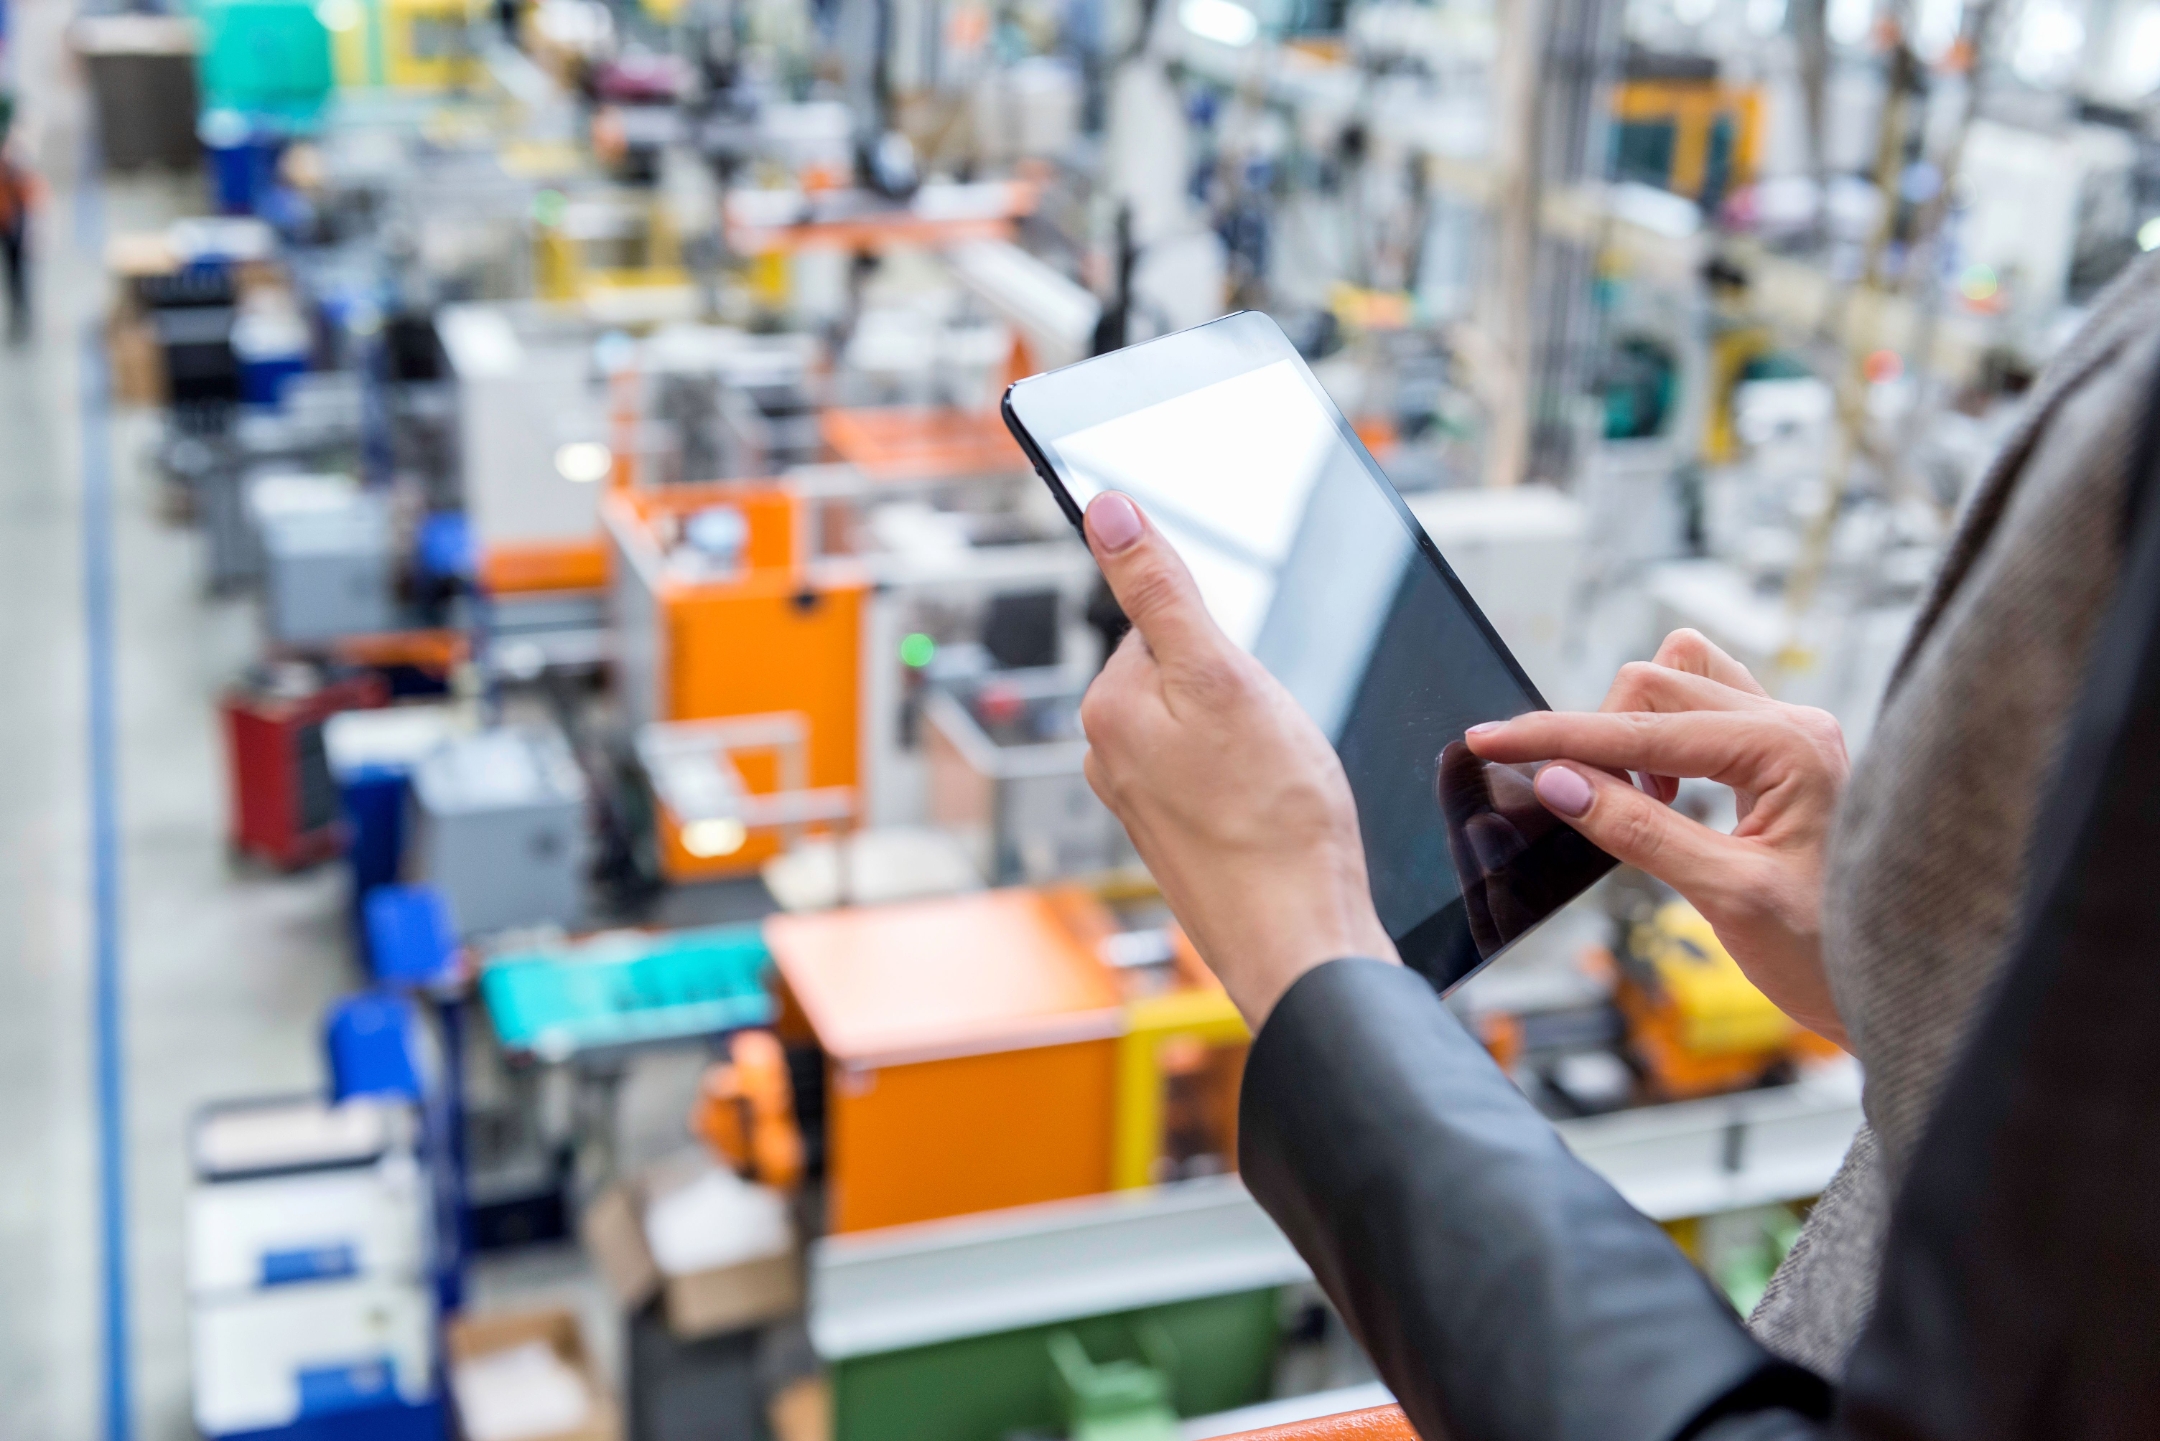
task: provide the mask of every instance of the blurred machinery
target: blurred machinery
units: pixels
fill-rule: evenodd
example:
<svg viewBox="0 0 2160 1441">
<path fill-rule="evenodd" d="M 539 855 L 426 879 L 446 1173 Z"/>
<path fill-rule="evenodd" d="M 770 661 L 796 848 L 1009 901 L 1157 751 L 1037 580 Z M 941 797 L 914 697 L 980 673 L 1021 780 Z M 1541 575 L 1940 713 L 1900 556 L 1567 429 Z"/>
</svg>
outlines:
<svg viewBox="0 0 2160 1441">
<path fill-rule="evenodd" d="M 204 1437 L 305 1436 L 330 1417 L 390 1441 L 440 1437 L 444 1424 L 436 1379 L 429 1200 L 411 1112 L 396 1101 L 289 1098 L 211 1108 L 196 1119 L 190 1140 L 195 1180 L 188 1203 L 186 1276 L 193 1349 L 193 1420 Z"/>
<path fill-rule="evenodd" d="M 229 771 L 231 844 L 236 851 L 287 869 L 336 855 L 342 843 L 338 796 L 324 741 L 324 723 L 340 712 L 379 706 L 388 701 L 387 687 L 374 675 L 329 673 L 301 662 L 269 666 L 226 693 L 221 703 Z"/>
<path fill-rule="evenodd" d="M 682 264 L 680 242 L 667 207 L 647 194 L 575 191 L 566 196 L 552 190 L 535 241 L 534 276 L 537 296 L 548 302 L 576 302 L 594 319 L 618 324 L 691 319 L 697 310 L 696 293 Z"/>
<path fill-rule="evenodd" d="M 1954 513 L 2074 306 L 2160 234 L 2160 159 L 2143 123 L 2160 60 L 2125 7 L 2004 20 L 1989 39 L 1929 11 L 1896 32 L 1759 4 L 1417 4 L 954 7 L 936 17 L 772 0 L 621 6 L 549 0 L 497 14 L 466 0 L 206 0 L 199 10 L 200 138 L 218 218 L 116 241 L 111 373 L 125 402 L 160 406 L 168 504 L 203 527 L 213 589 L 260 592 L 262 668 L 224 698 L 235 848 L 284 868 L 346 852 L 373 990 L 330 1019 L 334 1093 L 370 1072 L 417 1134 L 282 1178 L 203 1172 L 190 1229 L 198 1426 L 221 1436 L 350 1408 L 356 1435 L 442 1434 L 442 1386 L 511 1364 L 591 1393 L 583 1441 L 703 1431 L 854 1440 L 1166 1435 L 1208 1413 L 1371 1379 L 1354 1346 L 1233 1176 L 1246 1030 L 1085 783 L 1076 708 L 1122 621 L 996 414 L 1006 381 L 1247 306 L 1278 317 L 1548 700 L 1582 707 L 1673 626 L 1701 628 L 1783 698 L 1832 708 L 1857 746 Z M 1698 914 L 1623 877 L 1485 972 L 1452 1001 L 1583 1158 L 1676 1235 L 1744 1306 L 1859 1122 L 1854 1071 L 1753 989 Z M 619 1419 L 570 1317 L 464 1315 L 410 1263 L 576 1233 L 624 1310 Z M 402 1165 L 455 1182 L 458 1229 L 416 1239 Z M 337 1131 L 359 1113 L 313 1104 L 291 1133 Z M 628 1121 L 663 1112 L 664 1156 Z"/>
<path fill-rule="evenodd" d="M 1221 1178 L 1148 1195 L 1023 1208 L 961 1226 L 913 1227 L 828 1239 L 813 1254 L 811 1340 L 829 1375 L 835 1438 L 995 1436 L 1029 1428 L 1075 1435 L 1177 1435 L 1176 1417 L 1207 1416 L 1260 1402 L 1285 1352 L 1285 1302 L 1308 1276 L 1294 1253 L 1236 1182 Z M 935 1303 L 959 1277 L 967 1277 L 968 1307 L 948 1310 Z"/>
<path fill-rule="evenodd" d="M 772 1032 L 744 1031 L 731 1038 L 728 1061 L 707 1070 L 701 1081 L 698 1101 L 690 1126 L 722 1159 L 745 1178 L 787 1193 L 803 1181 L 804 1145 L 797 1119 L 785 1050 Z"/>
<path fill-rule="evenodd" d="M 767 738 L 715 732 L 703 749 L 715 797 L 687 816 L 668 806 L 695 794 L 698 776 L 676 781 L 672 763 L 650 777 L 658 791 L 661 865 L 670 877 L 742 872 L 775 855 L 779 842 L 768 821 L 751 837 L 744 818 L 726 813 L 734 793 L 847 789 L 859 783 L 863 616 L 868 582 L 857 565 L 812 556 L 805 500 L 791 488 L 771 486 L 682 486 L 612 495 L 605 506 L 625 712 L 633 725 L 793 716 Z M 664 736 L 640 744 L 649 757 L 696 765 L 697 743 L 687 752 Z M 796 816 L 791 824 L 836 820 L 830 812 Z"/>
<path fill-rule="evenodd" d="M 390 89 L 427 91 L 454 90 L 473 84 L 481 74 L 479 51 L 473 31 L 483 15 L 473 0 L 377 0 L 373 3 L 331 8 L 324 22 L 329 28 L 336 85 L 346 90 Z"/>
<path fill-rule="evenodd" d="M 435 321 L 456 394 L 460 486 L 479 583 L 492 592 L 598 589 L 607 577 L 597 512 L 617 462 L 609 446 L 605 383 L 589 326 L 529 305 L 448 306 Z"/>
<path fill-rule="evenodd" d="M 756 926 L 722 926 L 665 933 L 613 932 L 573 943 L 501 950 L 486 958 L 479 983 L 495 1038 L 508 1055 L 553 1063 L 630 1048 L 733 1033 L 770 1024 L 774 1009 L 765 982 L 770 956 Z"/>
<path fill-rule="evenodd" d="M 1631 928 L 1621 967 L 1616 999 L 1628 1024 L 1629 1047 L 1653 1093 L 1664 1099 L 1684 1099 L 1764 1084 L 1788 1075 L 1798 1061 L 1834 1059 L 1842 1054 L 1835 1045 L 1799 1027 L 1747 979 L 1700 914 L 1685 902 L 1671 901 Z"/>
<path fill-rule="evenodd" d="M 1116 911 L 1083 889 L 1007 890 L 899 906 L 775 918 L 767 923 L 780 991 L 780 1036 L 792 1046 L 814 1045 L 823 1061 L 823 1155 L 828 1224 L 837 1233 L 1127 1188 L 1234 1168 L 1235 1098 L 1247 1033 L 1232 1006 L 1181 939 L 1159 928 L 1123 926 Z"/>
<path fill-rule="evenodd" d="M 1722 83 L 1715 61 L 1688 56 L 1674 61 L 1645 55 L 1633 63 L 1612 97 L 1615 178 L 1651 185 L 1689 198 L 1713 213 L 1728 195 L 1753 183 L 1759 170 L 1764 96 L 1761 86 Z"/>
<path fill-rule="evenodd" d="M 329 770 L 337 787 L 346 826 L 345 850 L 352 869 L 355 901 L 362 904 L 370 891 L 400 880 L 411 806 L 411 776 L 420 762 L 454 736 L 472 728 L 472 717 L 452 703 L 421 703 L 343 712 L 326 720 L 323 746 Z"/>
<path fill-rule="evenodd" d="M 1109 1189 L 1120 996 L 1111 973 L 1073 926 L 1089 924 L 1085 898 L 1011 891 L 894 907 L 775 918 L 766 926 L 783 992 L 781 1034 L 793 1044 L 814 1043 L 826 1059 L 825 1165 L 828 1227 L 846 1232 L 1100 1192 Z"/>
<path fill-rule="evenodd" d="M 1134 859 L 1121 827 L 1095 797 L 1082 771 L 1087 745 L 1077 720 L 1082 689 L 1061 669 L 1041 668 L 993 672 L 978 681 L 931 689 L 922 702 L 922 732 L 929 771 L 930 820 L 960 837 L 986 881 L 996 885 L 1113 869 Z M 1054 593 L 1044 593 L 1042 629 L 1054 637 Z"/>
<path fill-rule="evenodd" d="M 564 739 L 549 729 L 522 727 L 483 731 L 449 740 L 420 759 L 411 777 L 416 821 L 407 874 L 436 888 L 445 897 L 459 933 L 476 936 L 513 927 L 574 924 L 585 912 L 584 879 L 589 847 L 586 819 L 587 785 Z"/>
<path fill-rule="evenodd" d="M 392 630 L 395 623 L 393 531 L 385 499 L 344 476 L 270 475 L 256 478 L 247 488 L 247 504 L 262 550 L 263 594 L 268 634 L 275 642 L 294 647 L 318 646 L 341 637 Z"/>
<path fill-rule="evenodd" d="M 649 422 L 664 428 L 658 483 L 756 479 L 777 476 L 796 466 L 816 463 L 823 457 L 812 371 L 817 347 L 802 335 L 761 336 L 723 327 L 678 325 L 661 327 L 641 344 L 638 362 L 649 392 L 644 411 Z"/>
</svg>

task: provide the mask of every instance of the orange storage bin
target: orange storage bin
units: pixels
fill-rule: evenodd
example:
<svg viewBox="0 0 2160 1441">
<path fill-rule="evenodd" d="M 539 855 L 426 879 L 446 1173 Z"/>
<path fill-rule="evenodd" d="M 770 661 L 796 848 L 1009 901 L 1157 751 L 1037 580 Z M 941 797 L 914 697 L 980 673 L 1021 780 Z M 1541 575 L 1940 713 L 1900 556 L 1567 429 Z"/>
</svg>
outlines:
<svg viewBox="0 0 2160 1441">
<path fill-rule="evenodd" d="M 1071 924 L 1073 896 L 1005 890 L 910 904 L 771 918 L 765 928 L 790 1018 L 810 1029 L 828 1057 L 827 1162 L 829 1227 L 836 1232 L 856 1231 L 1097 1193 L 1110 1189 L 1118 1037 L 1123 1027 L 1119 990 L 1109 970 Z"/>
</svg>

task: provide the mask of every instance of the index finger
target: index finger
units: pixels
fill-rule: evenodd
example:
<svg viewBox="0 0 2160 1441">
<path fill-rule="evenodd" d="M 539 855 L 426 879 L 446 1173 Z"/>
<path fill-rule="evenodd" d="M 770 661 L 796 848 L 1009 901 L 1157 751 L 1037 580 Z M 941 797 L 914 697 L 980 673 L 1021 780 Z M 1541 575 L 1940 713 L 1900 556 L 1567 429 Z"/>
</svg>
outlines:
<svg viewBox="0 0 2160 1441">
<path fill-rule="evenodd" d="M 1753 759 L 1762 755 L 1770 724 L 1762 712 L 1724 711 L 1667 714 L 1647 712 L 1605 713 L 1533 711 L 1509 721 L 1470 730 L 1465 739 L 1475 753 L 1488 760 L 1513 763 L 1568 759 L 1607 769 L 1726 780 L 1751 769 Z"/>
</svg>

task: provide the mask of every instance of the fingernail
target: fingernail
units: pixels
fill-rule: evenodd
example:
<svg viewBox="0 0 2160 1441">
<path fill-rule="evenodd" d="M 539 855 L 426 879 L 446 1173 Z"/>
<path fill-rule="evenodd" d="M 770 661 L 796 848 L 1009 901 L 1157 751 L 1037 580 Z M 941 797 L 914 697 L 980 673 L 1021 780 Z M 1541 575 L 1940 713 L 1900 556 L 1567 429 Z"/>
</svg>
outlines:
<svg viewBox="0 0 2160 1441">
<path fill-rule="evenodd" d="M 1590 808 L 1594 795 L 1592 786 L 1578 771 L 1562 765 L 1550 765 L 1539 771 L 1534 784 L 1535 791 L 1541 802 L 1556 813 L 1569 818 L 1581 817 Z"/>
<path fill-rule="evenodd" d="M 1494 731 L 1501 729 L 1507 722 L 1493 721 L 1475 724 L 1468 727 L 1465 735 L 1476 735 Z"/>
<path fill-rule="evenodd" d="M 1086 511 L 1086 520 L 1090 533 L 1103 551 L 1110 553 L 1120 552 L 1138 539 L 1142 531 L 1142 521 L 1137 508 L 1129 498 L 1118 492 L 1110 491 L 1097 496 Z"/>
</svg>

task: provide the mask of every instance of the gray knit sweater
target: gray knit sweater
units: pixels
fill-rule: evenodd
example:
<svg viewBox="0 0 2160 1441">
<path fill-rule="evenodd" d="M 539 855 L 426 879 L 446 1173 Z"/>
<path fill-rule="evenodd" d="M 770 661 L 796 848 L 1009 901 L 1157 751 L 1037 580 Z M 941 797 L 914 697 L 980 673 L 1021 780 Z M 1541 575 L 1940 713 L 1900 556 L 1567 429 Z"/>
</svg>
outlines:
<svg viewBox="0 0 2160 1441">
<path fill-rule="evenodd" d="M 1865 1126 L 1750 1321 L 1770 1348 L 1836 1378 L 1872 1307 L 1889 1205 L 1945 1074 L 2004 960 L 2023 895 L 2029 834 L 2120 565 L 2127 475 L 2139 445 L 2160 352 L 2160 255 L 2136 264 L 2094 303 L 2089 321 L 2041 377 L 2019 425 L 1982 481 L 1899 665 L 1870 744 L 1855 765 L 1830 841 L 1825 888 L 1824 951 L 1830 982 L 1866 1075 Z"/>
</svg>

